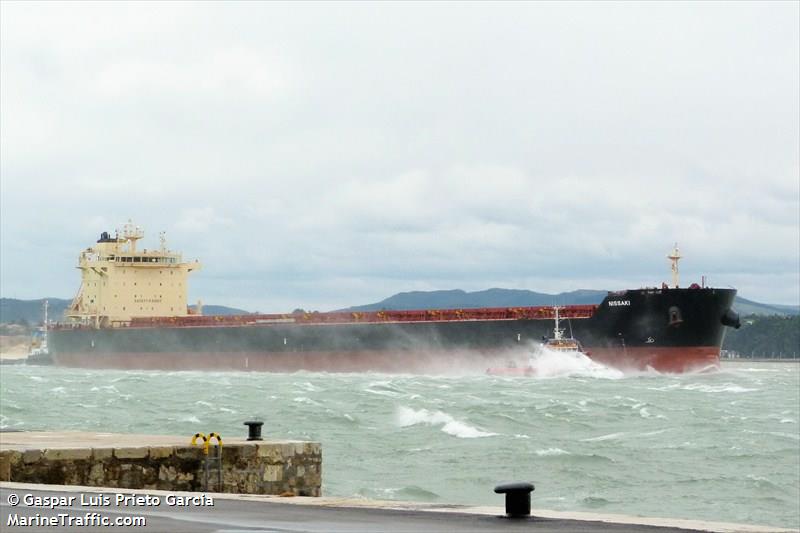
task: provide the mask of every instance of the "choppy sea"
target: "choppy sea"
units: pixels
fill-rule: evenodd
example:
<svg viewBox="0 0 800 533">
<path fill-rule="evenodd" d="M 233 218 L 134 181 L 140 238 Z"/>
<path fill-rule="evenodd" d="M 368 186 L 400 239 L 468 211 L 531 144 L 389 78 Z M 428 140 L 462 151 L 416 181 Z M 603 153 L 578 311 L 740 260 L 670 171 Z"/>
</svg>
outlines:
<svg viewBox="0 0 800 533">
<path fill-rule="evenodd" d="M 793 363 L 730 362 L 718 372 L 680 375 L 643 374 L 627 375 L 581 360 L 567 365 L 555 363 L 536 378 L 507 378 L 482 375 L 434 376 L 365 374 L 118 371 L 26 366 L 0 366 L 0 428 L 28 430 L 62 429 L 183 435 L 215 431 L 225 438 L 246 436 L 243 420 L 263 419 L 266 438 L 309 439 L 323 443 L 323 495 L 503 506 L 492 487 L 507 480 L 534 482 L 533 508 L 584 511 L 800 527 L 800 365 Z"/>
</svg>

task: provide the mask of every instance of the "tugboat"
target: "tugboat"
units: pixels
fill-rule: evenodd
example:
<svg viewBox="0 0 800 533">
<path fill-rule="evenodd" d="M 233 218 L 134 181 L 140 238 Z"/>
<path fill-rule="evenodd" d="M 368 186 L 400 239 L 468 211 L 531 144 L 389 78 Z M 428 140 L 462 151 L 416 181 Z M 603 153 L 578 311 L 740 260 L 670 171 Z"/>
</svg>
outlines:
<svg viewBox="0 0 800 533">
<path fill-rule="evenodd" d="M 543 337 L 543 341 L 540 347 L 557 352 L 570 353 L 585 353 L 579 341 L 573 338 L 570 330 L 570 337 L 564 337 L 565 330 L 560 328 L 560 323 L 559 310 L 564 308 L 557 306 L 553 308 L 555 313 L 555 325 L 552 338 Z"/>
<path fill-rule="evenodd" d="M 537 368 L 537 359 L 544 354 L 549 353 L 563 354 L 567 356 L 571 356 L 581 357 L 589 354 L 583 350 L 579 341 L 574 338 L 571 333 L 569 337 L 564 336 L 565 330 L 560 327 L 560 320 L 559 311 L 563 307 L 553 306 L 555 326 L 553 330 L 553 337 L 549 338 L 542 336 L 542 343 L 537 346 L 529 358 L 528 364 L 524 366 L 518 366 L 512 361 L 505 367 L 493 367 L 486 370 L 486 374 L 500 376 L 533 376 L 538 375 L 539 371 Z"/>
<path fill-rule="evenodd" d="M 48 302 L 46 299 L 43 304 L 44 314 L 44 318 L 43 325 L 35 330 L 31 342 L 28 354 L 25 363 L 31 365 L 52 365 L 53 361 L 48 348 Z"/>
</svg>

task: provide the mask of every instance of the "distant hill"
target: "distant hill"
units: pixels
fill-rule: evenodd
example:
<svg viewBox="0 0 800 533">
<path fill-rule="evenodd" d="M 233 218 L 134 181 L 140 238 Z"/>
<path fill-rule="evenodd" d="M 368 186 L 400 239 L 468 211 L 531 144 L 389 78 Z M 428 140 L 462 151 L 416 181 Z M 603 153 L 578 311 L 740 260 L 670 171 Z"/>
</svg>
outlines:
<svg viewBox="0 0 800 533">
<path fill-rule="evenodd" d="M 383 309 L 392 310 L 427 309 L 504 307 L 552 305 L 591 304 L 599 303 L 606 295 L 607 291 L 580 290 L 553 295 L 524 290 L 492 288 L 484 291 L 468 292 L 461 290 L 421 291 L 407 292 L 400 293 L 376 303 L 356 306 L 345 309 L 345 311 L 375 311 Z"/>
<path fill-rule="evenodd" d="M 776 305 L 759 303 L 737 296 L 733 306 L 741 316 L 750 315 L 770 315 L 791 316 L 800 315 L 800 306 Z"/>
<path fill-rule="evenodd" d="M 244 310 L 218 305 L 211 305 L 203 304 L 202 311 L 204 316 L 232 315 L 240 315 L 249 314 L 249 312 Z M 192 310 L 196 310 L 196 305 L 189 306 Z"/>
<path fill-rule="evenodd" d="M 468 292 L 461 290 L 423 291 L 405 292 L 397 294 L 376 303 L 350 307 L 342 311 L 361 311 L 428 309 L 504 307 L 552 305 L 599 304 L 606 295 L 608 291 L 588 290 L 580 290 L 555 294 L 540 293 L 526 290 L 492 288 L 484 291 Z M 800 315 L 800 306 L 794 306 L 763 304 L 742 298 L 737 296 L 733 306 L 740 315 L 776 315 L 785 316 Z"/>
<path fill-rule="evenodd" d="M 741 329 L 727 329 L 722 346 L 723 349 L 737 353 L 743 357 L 764 357 L 769 358 L 782 357 L 797 358 L 800 353 L 800 315 L 780 316 L 749 315 L 743 316 Z"/>
<path fill-rule="evenodd" d="M 0 298 L 0 323 L 20 323 L 37 324 L 43 322 L 43 306 L 45 299 L 31 300 L 22 300 L 7 298 Z M 48 314 L 51 319 L 57 319 L 61 317 L 72 300 L 53 298 L 47 298 L 48 304 Z"/>
<path fill-rule="evenodd" d="M 31 300 L 22 300 L 7 298 L 0 298 L 0 323 L 20 323 L 37 324 L 43 321 L 43 304 L 45 299 Z M 71 300 L 55 298 L 47 298 L 49 308 L 48 313 L 51 320 L 60 320 Z M 203 314 L 208 316 L 219 315 L 248 314 L 245 310 L 216 305 L 203 305 Z M 193 309 L 197 306 L 189 306 Z"/>
</svg>

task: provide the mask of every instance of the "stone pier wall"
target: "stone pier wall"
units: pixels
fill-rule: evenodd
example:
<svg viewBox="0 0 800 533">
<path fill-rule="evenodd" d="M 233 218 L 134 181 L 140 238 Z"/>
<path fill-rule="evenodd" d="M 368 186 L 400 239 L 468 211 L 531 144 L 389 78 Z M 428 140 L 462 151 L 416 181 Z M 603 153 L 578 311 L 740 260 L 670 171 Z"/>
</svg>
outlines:
<svg viewBox="0 0 800 533">
<path fill-rule="evenodd" d="M 104 447 L 39 448 L 3 443 L 6 434 L 0 434 L 0 481 L 146 489 L 193 491 L 204 491 L 204 457 L 201 447 L 167 445 Z M 210 469 L 208 490 L 212 492 L 310 496 L 321 496 L 321 447 L 319 443 L 289 441 L 226 442 L 222 448 L 222 488 L 218 488 L 216 469 Z M 209 453 L 215 454 L 215 447 L 211 445 Z"/>
</svg>

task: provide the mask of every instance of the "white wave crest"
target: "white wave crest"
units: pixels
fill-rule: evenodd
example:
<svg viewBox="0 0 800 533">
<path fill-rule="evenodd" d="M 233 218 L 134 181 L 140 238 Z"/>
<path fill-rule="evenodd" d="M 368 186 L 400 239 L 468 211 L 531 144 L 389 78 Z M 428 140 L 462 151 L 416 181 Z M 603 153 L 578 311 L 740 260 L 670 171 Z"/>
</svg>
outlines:
<svg viewBox="0 0 800 533">
<path fill-rule="evenodd" d="M 759 389 L 747 388 L 731 383 L 727 383 L 719 385 L 712 385 L 693 383 L 694 384 L 689 384 L 683 387 L 684 390 L 688 390 L 712 393 L 723 393 L 727 392 L 734 393 L 742 393 L 758 391 Z"/>
<path fill-rule="evenodd" d="M 536 456 L 550 456 L 569 455 L 569 452 L 559 448 L 546 448 L 548 449 L 536 450 Z"/>
<path fill-rule="evenodd" d="M 432 412 L 425 409 L 417 410 L 402 406 L 398 408 L 396 415 L 397 422 L 400 427 L 408 427 L 420 424 L 432 426 L 440 426 L 443 432 L 459 438 L 475 438 L 493 436 L 498 435 L 495 433 L 482 431 L 472 426 L 454 419 L 454 418 L 446 413 L 439 411 Z"/>
<path fill-rule="evenodd" d="M 320 389 L 313 384 L 307 381 L 305 382 L 297 382 L 293 384 L 297 386 L 297 387 L 307 392 L 318 392 Z"/>
<path fill-rule="evenodd" d="M 310 398 L 302 396 L 293 399 L 294 402 L 299 403 L 316 406 L 322 405 L 320 403 Z"/>
<path fill-rule="evenodd" d="M 582 442 L 596 442 L 610 440 L 615 440 L 625 435 L 625 432 L 617 432 L 619 433 L 614 433 L 603 435 L 596 437 L 581 439 Z"/>
</svg>

